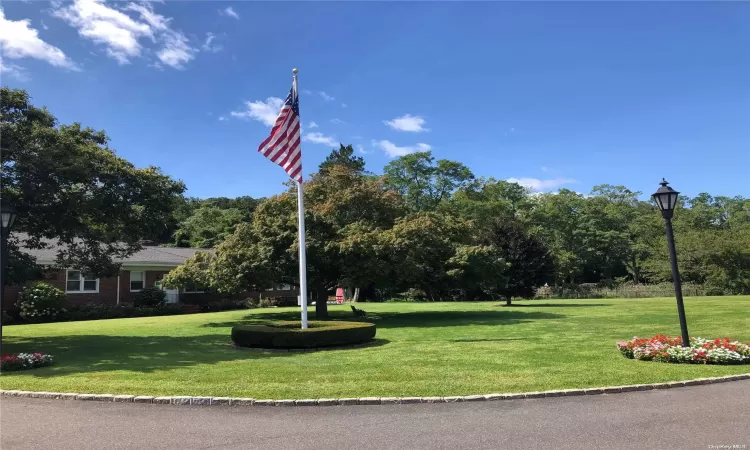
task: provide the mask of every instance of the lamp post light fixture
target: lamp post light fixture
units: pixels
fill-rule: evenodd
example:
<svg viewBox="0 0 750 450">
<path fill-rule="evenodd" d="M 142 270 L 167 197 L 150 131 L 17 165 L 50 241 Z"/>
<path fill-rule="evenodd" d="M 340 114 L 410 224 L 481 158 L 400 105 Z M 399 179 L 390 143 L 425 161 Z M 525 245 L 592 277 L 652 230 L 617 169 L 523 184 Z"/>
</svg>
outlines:
<svg viewBox="0 0 750 450">
<path fill-rule="evenodd" d="M 3 305 L 5 294 L 5 280 L 7 261 L 7 241 L 9 237 L 11 229 L 17 216 L 15 209 L 9 205 L 3 205 L 0 201 L 0 354 L 2 354 L 1 345 L 2 347 L 2 319 Z"/>
<path fill-rule="evenodd" d="M 675 209 L 679 192 L 674 190 L 669 186 L 667 181 L 664 178 L 660 184 L 661 186 L 652 196 L 665 221 L 669 252 L 670 254 L 671 267 L 677 303 L 682 339 L 682 346 L 686 348 L 690 346 L 681 286 L 681 281 L 678 268 L 673 228 L 671 220 Z"/>
</svg>

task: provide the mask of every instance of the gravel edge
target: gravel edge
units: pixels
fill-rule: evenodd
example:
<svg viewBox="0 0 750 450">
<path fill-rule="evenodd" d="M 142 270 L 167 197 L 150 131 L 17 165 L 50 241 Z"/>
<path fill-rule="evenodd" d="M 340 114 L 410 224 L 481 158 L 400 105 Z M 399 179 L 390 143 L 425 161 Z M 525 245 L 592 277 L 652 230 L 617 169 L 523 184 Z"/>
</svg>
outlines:
<svg viewBox="0 0 750 450">
<path fill-rule="evenodd" d="M 711 384 L 750 379 L 750 373 L 744 374 L 660 383 L 594 388 L 554 390 L 538 392 L 494 394 L 441 397 L 372 397 L 354 398 L 288 399 L 278 400 L 224 397 L 186 396 L 147 396 L 71 393 L 44 392 L 13 390 L 0 390 L 0 396 L 108 402 L 208 406 L 320 406 L 413 404 L 418 403 L 444 403 L 526 399 L 609 394 Z"/>
</svg>

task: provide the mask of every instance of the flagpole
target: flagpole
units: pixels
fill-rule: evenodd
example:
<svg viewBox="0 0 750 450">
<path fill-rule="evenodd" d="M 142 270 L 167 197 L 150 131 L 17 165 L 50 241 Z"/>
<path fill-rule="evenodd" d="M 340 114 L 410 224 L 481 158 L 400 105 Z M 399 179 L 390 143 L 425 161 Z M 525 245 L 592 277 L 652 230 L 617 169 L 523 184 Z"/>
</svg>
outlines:
<svg viewBox="0 0 750 450">
<path fill-rule="evenodd" d="M 305 230 L 304 199 L 303 186 L 301 182 L 297 181 L 298 203 L 298 222 L 299 244 L 299 280 L 300 286 L 301 312 L 301 329 L 308 329 L 308 315 L 307 304 L 308 296 L 306 270 L 306 251 Z M 296 67 L 293 71 L 293 85 L 296 96 L 297 94 L 297 71 Z M 321 302 L 321 299 L 316 300 Z"/>
</svg>

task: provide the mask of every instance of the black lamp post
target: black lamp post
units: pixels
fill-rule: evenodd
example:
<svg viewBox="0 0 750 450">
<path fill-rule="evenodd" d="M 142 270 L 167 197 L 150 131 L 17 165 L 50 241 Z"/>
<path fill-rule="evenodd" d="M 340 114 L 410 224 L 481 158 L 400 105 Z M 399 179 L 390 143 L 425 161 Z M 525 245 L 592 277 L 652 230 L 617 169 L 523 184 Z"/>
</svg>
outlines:
<svg viewBox="0 0 750 450">
<path fill-rule="evenodd" d="M 679 193 L 668 186 L 668 183 L 664 178 L 660 184 L 661 186 L 652 196 L 656 204 L 661 212 L 666 224 L 666 230 L 670 255 L 672 273 L 680 323 L 683 347 L 689 347 L 689 340 L 681 286 L 681 281 L 678 268 L 673 229 L 671 220 L 673 215 Z"/>
<path fill-rule="evenodd" d="M 2 319 L 3 305 L 5 293 L 5 278 L 7 262 L 7 241 L 12 227 L 15 221 L 17 215 L 15 209 L 10 206 L 0 204 L 0 288 L 0 354 L 2 354 L 1 345 L 2 347 Z"/>
</svg>

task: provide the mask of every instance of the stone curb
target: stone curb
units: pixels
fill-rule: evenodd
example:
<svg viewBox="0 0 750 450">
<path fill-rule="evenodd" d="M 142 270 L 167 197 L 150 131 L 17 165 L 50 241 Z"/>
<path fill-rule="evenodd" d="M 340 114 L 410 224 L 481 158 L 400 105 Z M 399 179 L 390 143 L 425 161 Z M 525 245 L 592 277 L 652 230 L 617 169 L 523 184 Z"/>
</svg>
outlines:
<svg viewBox="0 0 750 450">
<path fill-rule="evenodd" d="M 275 407 L 310 406 L 376 405 L 412 404 L 423 403 L 445 403 L 547 398 L 557 397 L 599 395 L 703 385 L 743 380 L 750 380 L 750 373 L 744 374 L 661 383 L 593 388 L 555 390 L 536 392 L 439 397 L 384 397 L 301 399 L 261 400 L 246 398 L 191 396 L 146 396 L 47 392 L 12 390 L 0 390 L 0 396 L 105 402 L 206 406 L 262 406 Z"/>
</svg>

